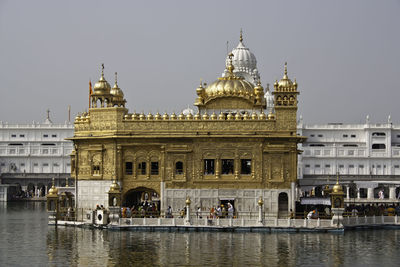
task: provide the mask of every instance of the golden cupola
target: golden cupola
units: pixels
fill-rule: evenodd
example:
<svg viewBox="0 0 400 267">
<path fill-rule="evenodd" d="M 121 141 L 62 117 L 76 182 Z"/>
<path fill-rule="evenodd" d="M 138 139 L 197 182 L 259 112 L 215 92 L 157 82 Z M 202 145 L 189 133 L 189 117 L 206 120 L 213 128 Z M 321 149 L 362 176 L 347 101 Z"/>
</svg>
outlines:
<svg viewBox="0 0 400 267">
<path fill-rule="evenodd" d="M 105 80 L 104 75 L 104 64 L 102 64 L 101 76 L 98 82 L 96 82 L 93 89 L 93 93 L 96 95 L 101 95 L 110 93 L 111 87 L 109 83 Z"/>
<path fill-rule="evenodd" d="M 284 69 L 284 74 L 282 78 L 278 83 L 277 80 L 274 84 L 274 86 L 275 90 L 280 91 L 295 91 L 297 90 L 297 86 L 296 79 L 295 82 L 293 82 L 289 78 L 287 72 L 287 62 L 285 62 Z"/>
<path fill-rule="evenodd" d="M 201 83 L 199 88 L 196 89 L 198 97 L 196 100 L 195 105 L 199 107 L 200 110 L 207 109 L 216 109 L 227 110 L 225 109 L 235 110 L 252 109 L 258 106 L 262 106 L 265 101 L 261 97 L 258 102 L 256 99 L 258 95 L 262 96 L 263 87 L 259 86 L 256 91 L 254 85 L 243 78 L 235 75 L 234 72 L 234 67 L 232 63 L 233 54 L 229 53 L 229 62 L 226 67 L 225 75 L 203 89 Z"/>
<path fill-rule="evenodd" d="M 273 93 L 274 97 L 274 107 L 286 107 L 297 108 L 297 96 L 299 93 L 297 90 L 298 85 L 296 81 L 296 79 L 293 83 L 288 76 L 287 69 L 287 64 L 285 61 L 284 69 L 284 73 L 283 78 L 278 82 L 277 80 L 274 84 L 274 89 L 275 89 Z"/>
<path fill-rule="evenodd" d="M 115 105 L 120 106 L 124 106 L 126 102 L 125 98 L 124 100 L 124 95 L 122 90 L 118 87 L 117 78 L 117 72 L 115 72 L 115 83 L 113 87 L 110 91 L 110 93 L 112 96 L 111 103 L 112 101 L 113 106 Z"/>
</svg>

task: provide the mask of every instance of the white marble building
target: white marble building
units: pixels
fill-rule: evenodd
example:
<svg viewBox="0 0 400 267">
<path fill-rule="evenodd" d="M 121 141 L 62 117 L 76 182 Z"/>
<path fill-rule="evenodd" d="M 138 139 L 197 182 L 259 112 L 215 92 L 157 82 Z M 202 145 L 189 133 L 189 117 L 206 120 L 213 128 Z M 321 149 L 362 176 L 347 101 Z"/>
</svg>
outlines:
<svg viewBox="0 0 400 267">
<path fill-rule="evenodd" d="M 371 123 L 368 116 L 364 124 L 352 124 L 332 123 L 317 125 L 305 125 L 301 117 L 298 124 L 298 134 L 308 137 L 306 142 L 299 146 L 304 152 L 299 156 L 298 173 L 299 182 L 303 190 L 315 189 L 317 194 L 321 186 L 336 181 L 336 176 L 339 172 L 340 181 L 347 186 L 347 198 L 377 198 L 380 190 L 384 191 L 385 199 L 396 199 L 399 192 L 400 180 L 400 125 L 392 124 L 390 115 L 386 123 Z"/>
<path fill-rule="evenodd" d="M 64 139 L 73 136 L 73 124 L 68 122 L 61 124 L 55 124 L 50 121 L 49 114 L 43 123 L 33 122 L 30 124 L 10 124 L 6 122 L 0 122 L 0 176 L 2 184 L 20 184 L 24 191 L 35 188 L 35 194 L 37 194 L 37 189 L 42 187 L 46 189 L 52 178 L 64 179 L 70 176 L 70 155 L 73 148 L 72 142 Z"/>
</svg>

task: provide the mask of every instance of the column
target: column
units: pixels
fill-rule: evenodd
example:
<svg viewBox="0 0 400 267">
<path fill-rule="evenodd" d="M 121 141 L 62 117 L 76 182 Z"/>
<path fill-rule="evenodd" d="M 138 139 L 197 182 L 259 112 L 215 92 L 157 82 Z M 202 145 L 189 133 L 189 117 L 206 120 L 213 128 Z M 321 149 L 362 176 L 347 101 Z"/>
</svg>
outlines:
<svg viewBox="0 0 400 267">
<path fill-rule="evenodd" d="M 218 156 L 215 161 L 215 175 L 216 179 L 219 179 L 220 177 L 220 159 Z"/>
<path fill-rule="evenodd" d="M 348 186 L 346 186 L 346 192 L 347 196 L 346 194 L 346 199 L 349 199 L 350 197 L 350 187 Z"/>
<path fill-rule="evenodd" d="M 395 199 L 396 197 L 395 192 L 396 188 L 392 186 L 390 187 L 389 188 L 389 199 Z"/>
<path fill-rule="evenodd" d="M 374 194 L 373 189 L 375 188 L 367 188 L 367 198 L 370 199 L 374 199 Z"/>
<path fill-rule="evenodd" d="M 360 199 L 360 188 L 357 187 L 357 199 Z"/>
</svg>

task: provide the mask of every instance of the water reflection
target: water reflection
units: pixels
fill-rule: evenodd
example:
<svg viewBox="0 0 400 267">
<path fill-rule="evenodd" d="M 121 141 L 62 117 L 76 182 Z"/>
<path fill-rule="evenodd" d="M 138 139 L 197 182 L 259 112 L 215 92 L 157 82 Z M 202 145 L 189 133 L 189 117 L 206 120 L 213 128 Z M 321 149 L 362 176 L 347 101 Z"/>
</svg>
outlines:
<svg viewBox="0 0 400 267">
<path fill-rule="evenodd" d="M 246 233 L 202 232 L 146 232 L 97 230 L 47 226 L 45 207 L 42 203 L 16 204 L 10 203 L 6 205 L 2 203 L 0 207 L 0 266 L 123 266 L 312 266 L 397 266 L 400 259 L 400 230 L 371 230 L 347 232 L 343 234 L 317 233 Z"/>
</svg>

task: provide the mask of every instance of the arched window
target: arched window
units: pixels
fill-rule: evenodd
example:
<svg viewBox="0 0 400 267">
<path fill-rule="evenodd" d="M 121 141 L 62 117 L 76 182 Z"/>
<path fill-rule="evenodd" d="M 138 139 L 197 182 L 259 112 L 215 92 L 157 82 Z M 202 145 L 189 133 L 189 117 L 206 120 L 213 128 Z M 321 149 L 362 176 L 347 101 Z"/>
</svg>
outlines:
<svg viewBox="0 0 400 267">
<path fill-rule="evenodd" d="M 183 174 L 183 162 L 179 161 L 177 163 L 176 161 L 175 168 L 175 173 L 178 175 Z"/>
</svg>

